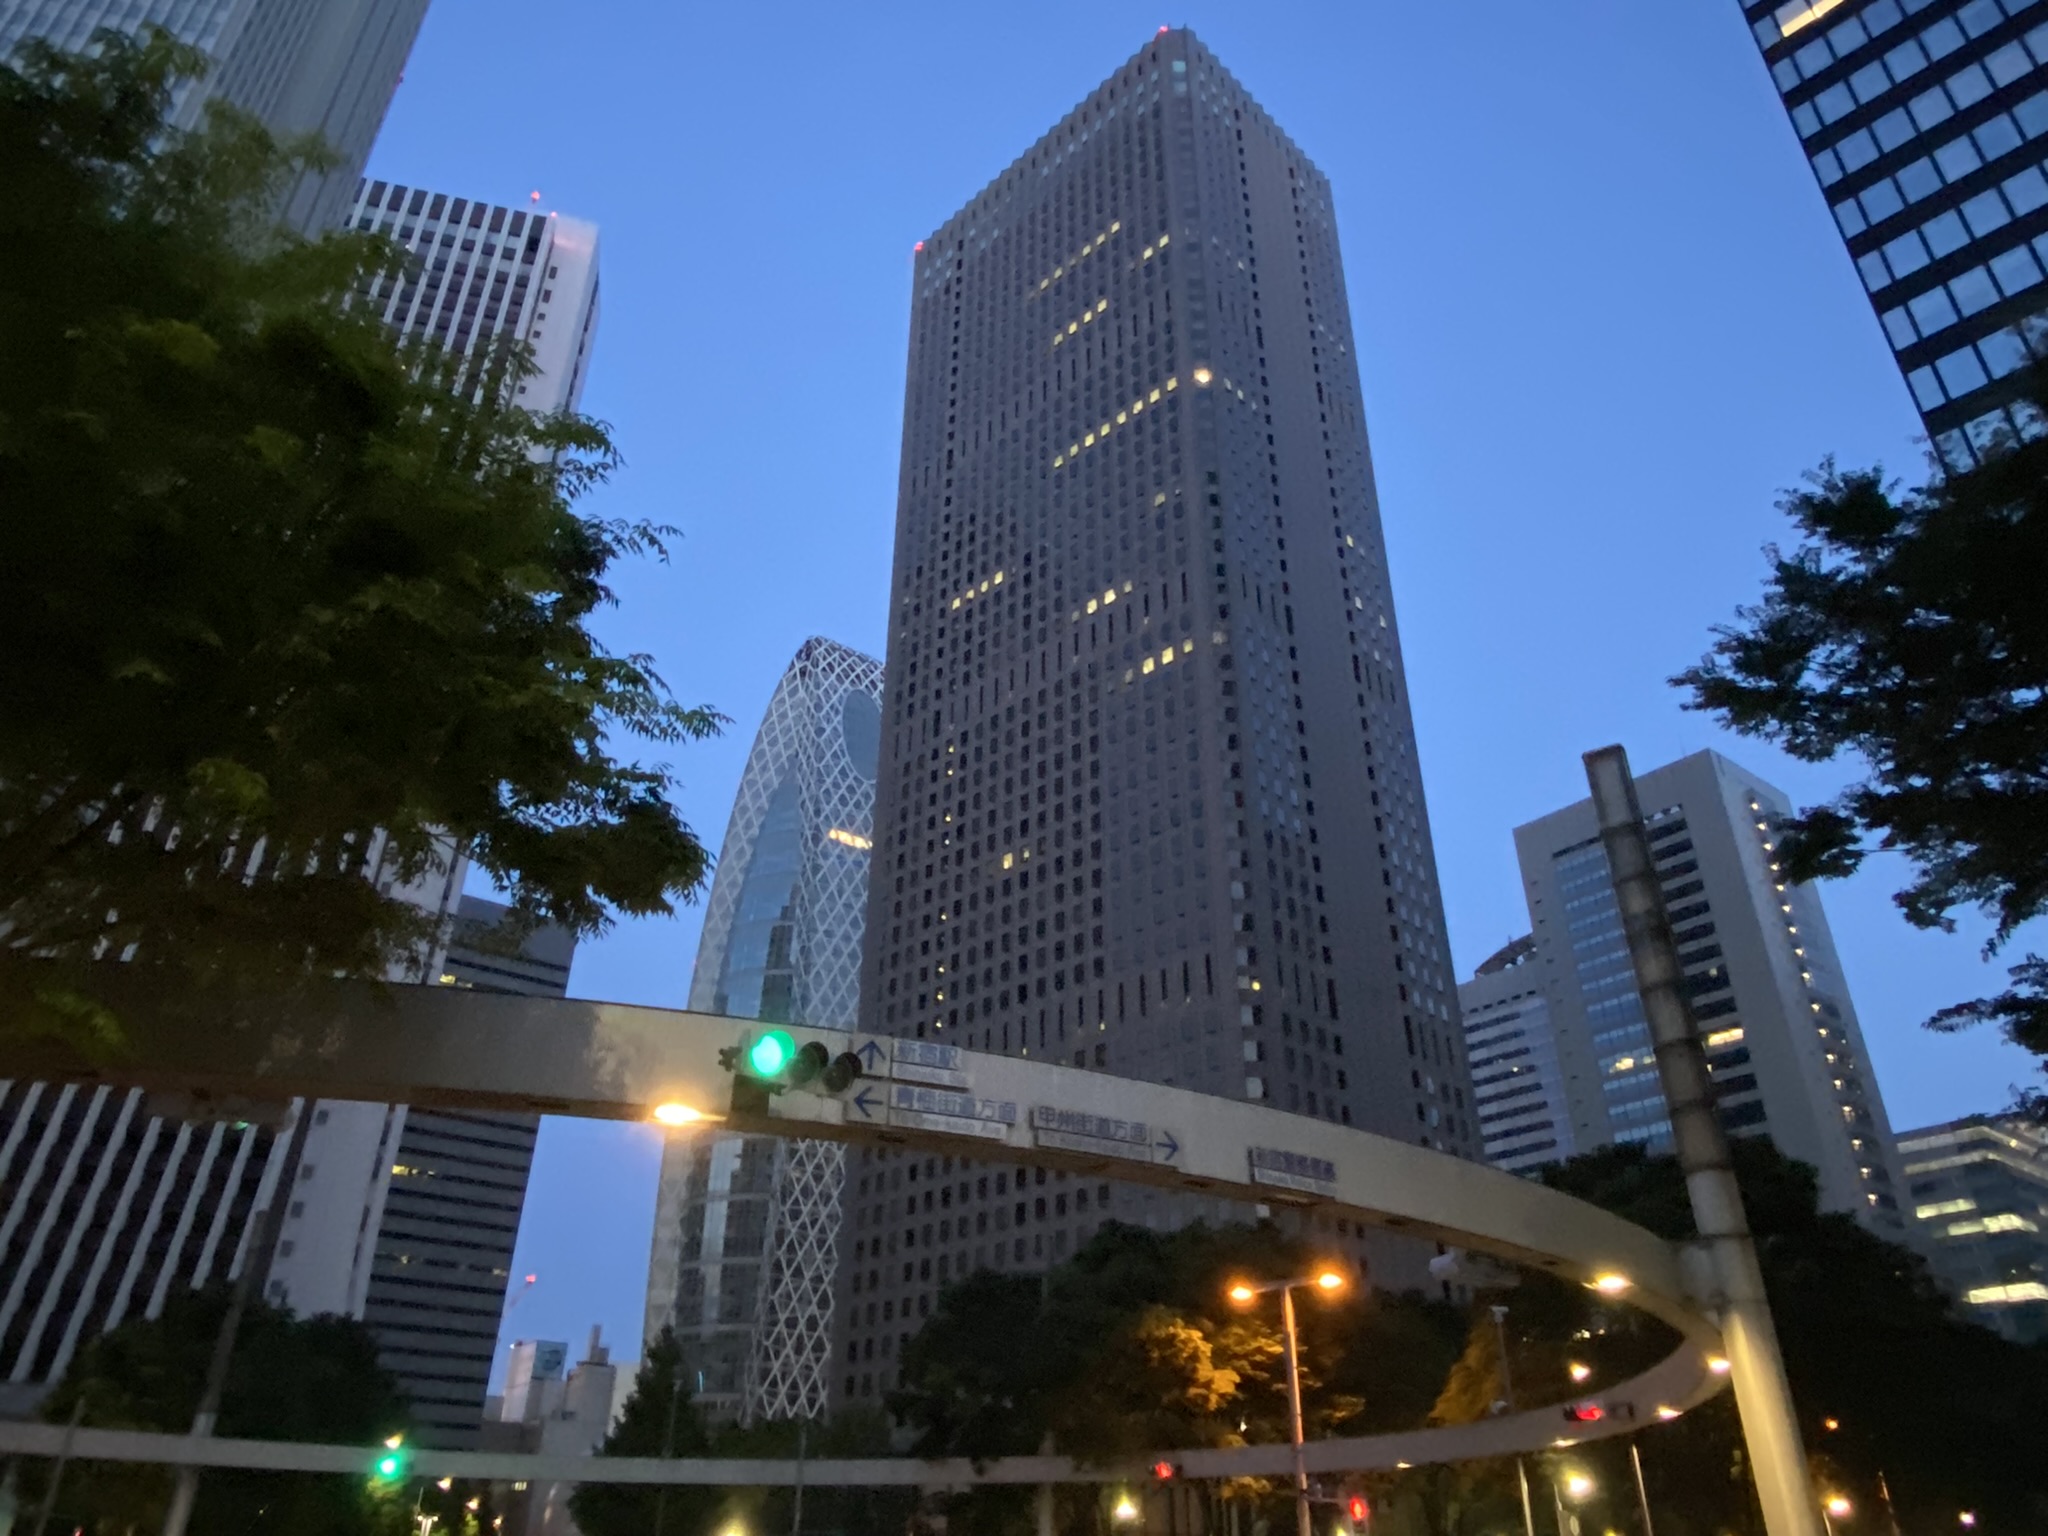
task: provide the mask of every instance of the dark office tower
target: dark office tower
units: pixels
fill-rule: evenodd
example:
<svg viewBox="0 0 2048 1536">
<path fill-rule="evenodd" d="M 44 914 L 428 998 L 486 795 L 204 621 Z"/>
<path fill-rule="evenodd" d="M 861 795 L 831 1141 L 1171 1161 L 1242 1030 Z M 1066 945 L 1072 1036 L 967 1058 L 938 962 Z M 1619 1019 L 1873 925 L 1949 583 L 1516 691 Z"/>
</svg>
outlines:
<svg viewBox="0 0 2048 1536">
<path fill-rule="evenodd" d="M 2001 430 L 2040 431 L 2031 407 L 2012 413 L 2029 324 L 2048 304 L 2043 277 L 2048 251 L 2048 6 L 2025 0 L 1747 0 L 1746 15 L 1938 451 L 1951 466 L 1968 466 Z"/>
<path fill-rule="evenodd" d="M 288 1208 L 266 1286 L 272 1299 L 303 1313 L 334 1311 L 360 1317 L 374 1333 L 380 1360 L 410 1399 L 417 1443 L 437 1448 L 474 1449 L 479 1435 L 518 1228 L 540 1123 L 538 1115 L 322 1102 L 300 1160 L 299 1195 Z M 439 984 L 546 998 L 566 995 L 576 940 L 568 932 L 547 925 L 514 941 L 504 926 L 510 910 L 500 903 L 462 896 Z M 367 1172 L 348 1156 L 359 1144 L 370 1148 Z"/>
<path fill-rule="evenodd" d="M 867 1028 L 1247 1098 L 1471 1155 L 1463 1048 L 1388 579 L 1329 183 L 1192 34 L 1164 30 L 917 250 L 862 1013 Z M 1054 1263 L 1106 1215 L 1181 1221 L 1192 1208 L 1146 1192 L 1036 1174 L 893 1154 L 851 1169 L 845 1393 L 869 1400 L 893 1380 L 895 1352 L 949 1275 Z"/>
</svg>

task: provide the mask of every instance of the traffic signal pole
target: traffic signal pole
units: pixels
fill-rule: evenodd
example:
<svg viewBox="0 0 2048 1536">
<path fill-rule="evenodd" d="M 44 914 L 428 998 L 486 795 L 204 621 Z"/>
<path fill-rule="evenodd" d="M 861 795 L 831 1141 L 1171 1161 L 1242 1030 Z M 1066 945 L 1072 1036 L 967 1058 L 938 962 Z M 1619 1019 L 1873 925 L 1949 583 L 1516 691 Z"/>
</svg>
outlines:
<svg viewBox="0 0 2048 1536">
<path fill-rule="evenodd" d="M 1702 1244 L 1712 1264 L 1720 1322 L 1735 1396 L 1769 1536 L 1823 1536 L 1821 1521 L 1753 1239 L 1733 1168 L 1729 1139 L 1714 1111 L 1710 1081 L 1625 750 L 1615 745 L 1584 755 L 1587 777 L 1672 1126 L 1673 1142 Z"/>
</svg>

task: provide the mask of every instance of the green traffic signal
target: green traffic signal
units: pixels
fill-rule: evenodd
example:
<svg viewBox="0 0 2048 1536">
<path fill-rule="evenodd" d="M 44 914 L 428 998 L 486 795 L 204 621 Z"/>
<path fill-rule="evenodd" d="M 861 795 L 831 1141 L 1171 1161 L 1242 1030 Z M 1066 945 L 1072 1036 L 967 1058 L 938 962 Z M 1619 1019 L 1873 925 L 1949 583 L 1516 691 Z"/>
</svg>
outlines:
<svg viewBox="0 0 2048 1536">
<path fill-rule="evenodd" d="M 763 1032 L 750 1046 L 747 1058 L 750 1070 L 757 1075 L 766 1078 L 775 1078 L 781 1074 L 795 1054 L 795 1046 L 792 1036 L 785 1031 L 773 1029 Z"/>
<path fill-rule="evenodd" d="M 403 1465 L 402 1459 L 396 1454 L 388 1454 L 380 1459 L 375 1466 L 376 1475 L 383 1479 L 395 1479 L 400 1475 Z"/>
</svg>

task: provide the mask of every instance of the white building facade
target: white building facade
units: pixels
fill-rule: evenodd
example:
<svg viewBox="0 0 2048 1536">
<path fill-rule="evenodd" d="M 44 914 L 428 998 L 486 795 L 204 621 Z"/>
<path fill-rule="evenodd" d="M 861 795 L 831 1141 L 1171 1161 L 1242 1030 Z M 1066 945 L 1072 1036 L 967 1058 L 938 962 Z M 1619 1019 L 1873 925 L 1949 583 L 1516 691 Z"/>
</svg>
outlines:
<svg viewBox="0 0 2048 1536">
<path fill-rule="evenodd" d="M 304 176 L 286 193 L 285 220 L 304 233 L 317 234 L 333 227 L 359 177 L 390 104 L 427 8 L 427 0 L 0 0 L 0 58 L 28 39 L 41 39 L 61 48 L 79 50 L 103 27 L 136 34 L 155 25 L 204 51 L 212 62 L 207 76 L 178 98 L 175 121 L 187 126 L 198 124 L 208 101 L 219 99 L 250 113 L 280 137 L 316 134 L 336 153 L 333 168 Z"/>
<path fill-rule="evenodd" d="M 1652 855 L 1676 938 L 1722 1121 L 1730 1133 L 1768 1135 L 1786 1154 L 1818 1169 L 1823 1208 L 1854 1213 L 1887 1237 L 1905 1233 L 1892 1133 L 1817 889 L 1787 882 L 1778 860 L 1778 828 L 1795 813 L 1783 793 L 1719 754 L 1706 750 L 1636 776 Z M 1515 839 L 1532 925 L 1532 935 L 1576 1146 L 1581 1151 L 1621 1141 L 1669 1151 L 1671 1130 L 1607 862 L 1590 801 L 1583 801 L 1515 829 Z"/>
</svg>

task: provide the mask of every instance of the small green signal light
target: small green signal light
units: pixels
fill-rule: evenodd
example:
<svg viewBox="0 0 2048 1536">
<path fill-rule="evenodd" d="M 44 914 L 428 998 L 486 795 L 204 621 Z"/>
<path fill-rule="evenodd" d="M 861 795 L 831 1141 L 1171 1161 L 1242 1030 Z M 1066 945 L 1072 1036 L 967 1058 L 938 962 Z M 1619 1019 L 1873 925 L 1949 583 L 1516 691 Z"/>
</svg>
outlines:
<svg viewBox="0 0 2048 1536">
<path fill-rule="evenodd" d="M 376 1464 L 376 1471 L 379 1476 L 385 1478 L 395 1478 L 400 1472 L 402 1465 L 401 1459 L 394 1454 L 381 1458 Z"/>
<path fill-rule="evenodd" d="M 748 1052 L 748 1064 L 751 1071 L 760 1077 L 769 1078 L 780 1076 L 795 1054 L 795 1046 L 792 1036 L 785 1031 L 772 1029 L 762 1033 L 752 1044 Z"/>
</svg>

